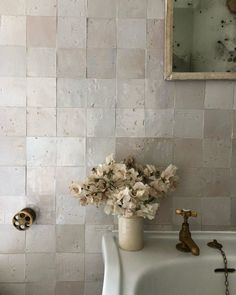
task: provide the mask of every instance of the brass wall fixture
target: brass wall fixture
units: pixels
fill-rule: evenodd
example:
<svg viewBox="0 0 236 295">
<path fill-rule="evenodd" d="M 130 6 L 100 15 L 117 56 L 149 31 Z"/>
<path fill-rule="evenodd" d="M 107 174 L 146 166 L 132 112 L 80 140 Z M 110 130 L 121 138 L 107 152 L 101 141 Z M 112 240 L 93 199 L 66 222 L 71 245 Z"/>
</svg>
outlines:
<svg viewBox="0 0 236 295">
<path fill-rule="evenodd" d="M 36 214 L 34 210 L 31 208 L 25 208 L 15 214 L 12 220 L 13 224 L 15 228 L 21 231 L 24 231 L 31 227 L 31 226 L 34 222 L 36 218 Z"/>
<path fill-rule="evenodd" d="M 183 216 L 184 220 L 182 227 L 179 233 L 179 237 L 180 243 L 177 244 L 176 247 L 179 251 L 186 252 L 190 252 L 194 255 L 197 256 L 200 254 L 200 250 L 199 248 L 193 240 L 191 236 L 191 233 L 189 229 L 188 218 L 191 217 L 197 217 L 197 213 L 196 211 L 181 209 L 176 209 L 176 214 L 179 215 Z"/>
</svg>

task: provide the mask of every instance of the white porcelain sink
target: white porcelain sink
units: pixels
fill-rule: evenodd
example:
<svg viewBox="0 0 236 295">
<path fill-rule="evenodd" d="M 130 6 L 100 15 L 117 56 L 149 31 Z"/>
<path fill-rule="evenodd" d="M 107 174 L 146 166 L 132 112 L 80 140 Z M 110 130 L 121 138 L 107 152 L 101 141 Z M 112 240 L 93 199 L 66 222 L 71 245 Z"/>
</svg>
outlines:
<svg viewBox="0 0 236 295">
<path fill-rule="evenodd" d="M 145 246 L 143 250 L 136 252 L 129 252 L 118 249 L 116 233 L 111 233 L 103 237 L 103 254 L 105 266 L 105 271 L 103 289 L 102 295 L 201 295 L 225 295 L 224 277 L 224 273 L 214 273 L 215 268 L 224 268 L 222 256 L 218 250 L 208 247 L 206 244 L 216 238 L 222 244 L 227 256 L 229 268 L 236 268 L 236 232 L 193 232 L 192 237 L 196 242 L 200 248 L 200 256 L 194 256 L 189 253 L 183 253 L 176 250 L 175 246 L 178 241 L 178 232 L 158 232 L 154 233 L 145 233 Z M 236 295 L 236 272 L 229 275 L 230 291 L 230 295 Z"/>
</svg>

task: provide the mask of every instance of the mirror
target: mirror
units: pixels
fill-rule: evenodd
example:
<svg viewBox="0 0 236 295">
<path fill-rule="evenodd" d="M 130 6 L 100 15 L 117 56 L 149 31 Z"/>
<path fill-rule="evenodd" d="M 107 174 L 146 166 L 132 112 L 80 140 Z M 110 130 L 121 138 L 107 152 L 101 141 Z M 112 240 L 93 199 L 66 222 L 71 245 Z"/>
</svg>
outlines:
<svg viewBox="0 0 236 295">
<path fill-rule="evenodd" d="M 208 79 L 236 79 L 236 0 L 166 0 L 165 37 L 165 80 L 184 80 L 195 79 L 199 80 Z"/>
</svg>

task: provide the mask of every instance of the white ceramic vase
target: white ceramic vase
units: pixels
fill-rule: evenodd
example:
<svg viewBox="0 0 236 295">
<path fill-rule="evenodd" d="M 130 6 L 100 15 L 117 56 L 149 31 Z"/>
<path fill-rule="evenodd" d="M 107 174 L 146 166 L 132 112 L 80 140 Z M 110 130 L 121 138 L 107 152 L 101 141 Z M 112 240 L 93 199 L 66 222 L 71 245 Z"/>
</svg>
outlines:
<svg viewBox="0 0 236 295">
<path fill-rule="evenodd" d="M 119 232 L 118 237 L 119 235 L 119 245 L 123 250 L 132 251 L 136 251 L 140 250 L 144 247 L 143 226 L 143 218 L 141 217 L 136 216 L 128 218 L 126 217 L 120 216 L 118 219 L 118 226 Z"/>
</svg>

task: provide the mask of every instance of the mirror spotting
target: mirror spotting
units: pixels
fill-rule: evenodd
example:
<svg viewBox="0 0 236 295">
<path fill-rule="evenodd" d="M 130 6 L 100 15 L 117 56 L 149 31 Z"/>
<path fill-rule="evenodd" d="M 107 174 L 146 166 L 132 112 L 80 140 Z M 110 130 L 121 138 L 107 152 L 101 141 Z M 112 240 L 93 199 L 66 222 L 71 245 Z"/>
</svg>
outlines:
<svg viewBox="0 0 236 295">
<path fill-rule="evenodd" d="M 169 80 L 176 79 L 236 79 L 236 0 L 166 0 L 166 45 L 165 51 L 166 55 L 165 60 L 165 78 Z"/>
</svg>

